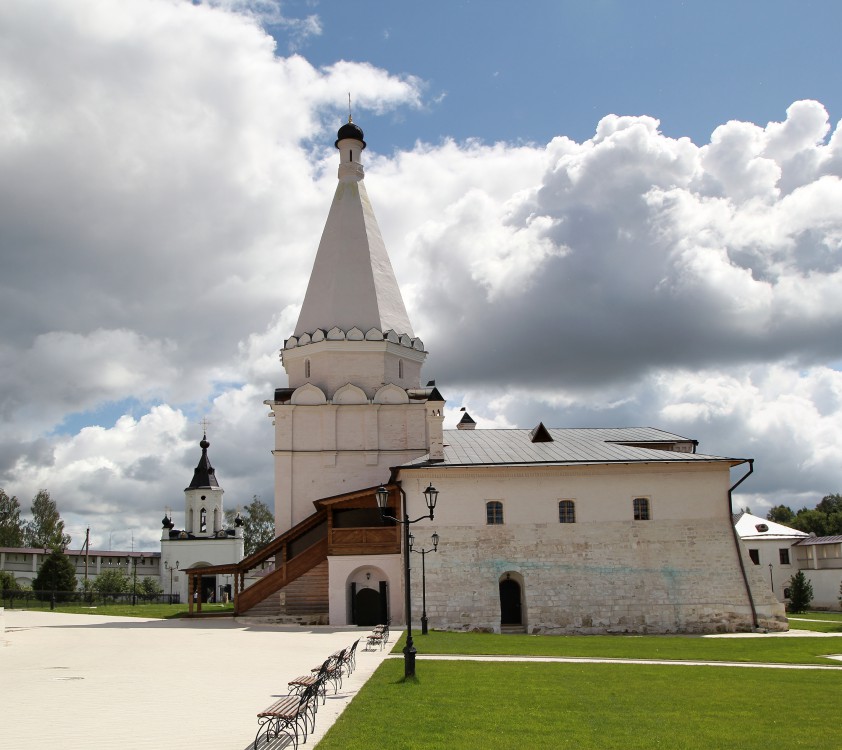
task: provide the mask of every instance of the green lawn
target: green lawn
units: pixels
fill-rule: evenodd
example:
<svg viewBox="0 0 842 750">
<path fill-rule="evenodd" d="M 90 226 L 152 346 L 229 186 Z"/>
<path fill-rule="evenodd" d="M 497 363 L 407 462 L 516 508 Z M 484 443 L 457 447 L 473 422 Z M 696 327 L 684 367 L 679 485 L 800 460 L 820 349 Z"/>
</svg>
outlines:
<svg viewBox="0 0 842 750">
<path fill-rule="evenodd" d="M 833 747 L 838 731 L 837 713 L 827 708 L 842 688 L 842 672 L 754 668 L 579 664 L 448 662 L 420 656 L 417 662 L 417 682 L 402 682 L 403 662 L 399 658 L 385 661 L 318 745 L 318 750 L 370 750 L 379 746 L 399 750 L 514 748 L 595 750 L 712 749 L 766 750 L 770 747 L 823 748 Z"/>
<path fill-rule="evenodd" d="M 797 614 L 790 615 L 790 628 L 796 629 L 830 633 L 842 633 L 842 613 L 813 612 L 809 613 Z"/>
<path fill-rule="evenodd" d="M 708 638 L 689 636 L 553 636 L 499 635 L 483 633 L 462 633 L 432 631 L 426 636 L 414 635 L 414 642 L 419 654 L 487 654 L 687 660 L 821 664 L 840 664 L 824 657 L 827 654 L 842 654 L 842 639 L 828 639 L 804 637 L 766 638 Z M 399 652 L 404 645 L 403 637 L 394 648 Z"/>
<path fill-rule="evenodd" d="M 814 611 L 810 612 L 789 615 L 790 617 L 799 619 L 832 620 L 842 622 L 842 612 L 835 612 Z"/>
</svg>

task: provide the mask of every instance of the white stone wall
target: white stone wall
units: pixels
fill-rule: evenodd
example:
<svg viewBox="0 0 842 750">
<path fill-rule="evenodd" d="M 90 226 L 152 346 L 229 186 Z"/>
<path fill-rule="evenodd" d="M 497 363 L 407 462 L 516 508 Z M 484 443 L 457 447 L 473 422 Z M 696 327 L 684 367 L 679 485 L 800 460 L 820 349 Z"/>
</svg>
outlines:
<svg viewBox="0 0 842 750">
<path fill-rule="evenodd" d="M 785 602 L 784 592 L 791 578 L 798 570 L 796 555 L 796 548 L 791 546 L 796 539 L 777 539 L 747 538 L 742 540 L 746 551 L 745 557 L 747 565 L 752 567 L 768 588 L 773 590 L 777 601 Z M 786 564 L 780 562 L 780 550 L 788 550 L 790 563 Z M 755 565 L 749 557 L 749 553 L 751 549 L 756 549 L 758 553 L 759 564 Z"/>
<path fill-rule="evenodd" d="M 509 572 L 522 580 L 524 627 L 529 633 L 621 633 L 726 632 L 752 629 L 751 610 L 736 559 L 737 554 L 728 529 L 714 520 L 694 524 L 672 521 L 656 523 L 622 521 L 587 529 L 587 524 L 496 526 L 483 528 L 454 526 L 438 530 L 442 538 L 438 552 L 427 556 L 427 613 L 432 628 L 500 631 L 499 580 Z M 421 608 L 420 565 L 414 565 L 413 608 L 417 614 Z M 768 597 L 761 597 L 760 605 L 769 607 Z"/>
<path fill-rule="evenodd" d="M 425 403 L 387 404 L 327 404 L 320 405 L 274 404 L 275 434 L 275 513 L 276 533 L 281 534 L 313 513 L 315 500 L 377 485 L 388 481 L 391 467 L 411 460 L 428 452 Z"/>
<path fill-rule="evenodd" d="M 839 600 L 840 595 L 840 585 L 842 585 L 842 568 L 833 569 L 811 570 L 806 568 L 803 572 L 812 585 L 814 596 L 810 607 L 840 611 L 842 605 Z"/>
<path fill-rule="evenodd" d="M 412 517 L 424 514 L 421 492 L 430 480 L 441 491 L 434 520 L 412 529 L 420 540 L 437 530 L 441 539 L 438 552 L 427 556 L 427 610 L 431 628 L 500 631 L 499 580 L 507 574 L 523 581 L 523 618 L 526 632 L 567 633 L 613 633 L 728 632 L 753 628 L 751 608 L 739 561 L 740 549 L 733 533 L 727 497 L 729 476 L 726 464 L 687 464 L 675 466 L 649 465 L 532 468 L 438 469 L 404 472 Z M 745 566 L 762 628 L 787 629 L 782 607 L 750 563 Z M 632 521 L 632 499 L 643 495 L 651 499 L 652 521 Z M 485 500 L 500 500 L 504 506 L 504 525 L 485 525 Z M 576 504 L 576 524 L 558 523 L 558 500 L 573 499 Z M 413 561 L 413 611 L 421 613 L 420 565 Z"/>
</svg>

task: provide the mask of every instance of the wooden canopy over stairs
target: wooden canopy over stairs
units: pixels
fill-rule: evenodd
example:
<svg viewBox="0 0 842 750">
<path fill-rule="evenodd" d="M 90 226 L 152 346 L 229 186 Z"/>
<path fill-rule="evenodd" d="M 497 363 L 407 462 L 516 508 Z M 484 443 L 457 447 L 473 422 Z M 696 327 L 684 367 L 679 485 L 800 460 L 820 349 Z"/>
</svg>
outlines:
<svg viewBox="0 0 842 750">
<path fill-rule="evenodd" d="M 200 583 L 203 576 L 233 575 L 234 615 L 243 615 L 302 578 L 301 590 L 317 588 L 323 591 L 325 613 L 327 605 L 327 556 L 348 555 L 396 554 L 401 550 L 400 528 L 393 523 L 388 525 L 380 521 L 373 487 L 315 501 L 316 512 L 266 545 L 237 563 L 187 569 L 189 609 L 190 615 L 201 613 Z M 272 569 L 249 586 L 244 585 L 248 572 L 272 564 Z M 387 515 L 397 515 L 394 506 L 400 501 L 396 485 L 388 485 L 391 509 Z M 298 596 L 299 600 L 313 601 L 314 596 Z"/>
</svg>

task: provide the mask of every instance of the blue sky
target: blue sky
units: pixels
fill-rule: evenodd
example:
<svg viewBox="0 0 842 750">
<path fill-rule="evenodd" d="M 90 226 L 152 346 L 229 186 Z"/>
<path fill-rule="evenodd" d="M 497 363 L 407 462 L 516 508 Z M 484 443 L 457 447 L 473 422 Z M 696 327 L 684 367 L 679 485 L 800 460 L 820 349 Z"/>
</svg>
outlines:
<svg viewBox="0 0 842 750">
<path fill-rule="evenodd" d="M 520 3 L 478 0 L 474 2 L 407 3 L 380 1 L 356 3 L 286 2 L 282 8 L 289 17 L 318 13 L 323 32 L 300 43 L 297 50 L 315 65 L 328 65 L 339 59 L 365 61 L 393 72 L 417 76 L 424 80 L 425 110 L 419 113 L 398 112 L 376 119 L 366 116 L 366 130 L 377 143 L 410 149 L 416 138 L 435 143 L 443 138 L 546 142 L 561 133 L 579 141 L 590 137 L 603 114 L 647 114 L 660 119 L 665 134 L 706 143 L 715 127 L 733 118 L 759 123 L 780 119 L 785 108 L 796 99 L 819 99 L 836 119 L 842 114 L 842 93 L 839 86 L 838 31 L 842 26 L 842 5 L 834 2 L 772 0 L 760 2 L 624 0 L 548 1 Z M 268 26 L 284 52 L 291 41 L 284 28 Z"/>
<path fill-rule="evenodd" d="M 464 405 L 481 427 L 655 426 L 699 440 L 701 452 L 757 459 L 737 501 L 760 515 L 777 502 L 800 508 L 842 488 L 842 139 L 838 52 L 839 2 L 451 2 L 445 3 L 138 0 L 8 0 L 0 5 L 0 487 L 20 498 L 25 512 L 38 488 L 50 489 L 76 543 L 90 525 L 95 545 L 156 547 L 163 508 L 179 509 L 199 453 L 202 417 L 209 419 L 210 454 L 230 508 L 273 496 L 272 430 L 263 401 L 287 383 L 277 352 L 293 330 L 336 181 L 335 135 L 352 92 L 354 120 L 366 131 L 366 183 L 415 330 L 430 350 L 422 378 L 435 379 L 448 401 L 445 427 L 455 426 Z"/>
</svg>

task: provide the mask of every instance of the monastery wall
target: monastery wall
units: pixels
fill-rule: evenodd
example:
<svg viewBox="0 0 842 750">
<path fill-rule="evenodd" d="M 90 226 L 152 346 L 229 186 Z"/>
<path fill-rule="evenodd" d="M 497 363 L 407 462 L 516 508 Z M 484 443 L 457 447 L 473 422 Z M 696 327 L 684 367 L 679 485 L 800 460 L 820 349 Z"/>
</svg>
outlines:
<svg viewBox="0 0 842 750">
<path fill-rule="evenodd" d="M 687 524 L 681 521 L 647 522 L 624 521 L 605 524 L 538 524 L 490 527 L 460 526 L 439 530 L 442 537 L 438 552 L 427 556 L 427 611 L 431 628 L 500 631 L 499 581 L 508 574 L 522 585 L 523 618 L 526 632 L 565 634 L 633 633 L 703 633 L 747 631 L 753 628 L 750 606 L 736 559 L 737 551 L 727 526 L 715 520 Z M 760 581 L 752 581 L 756 599 L 760 591 L 761 627 L 786 630 L 782 607 L 766 594 Z M 413 611 L 420 612 L 421 598 L 418 561 L 414 560 L 415 576 Z"/>
</svg>

